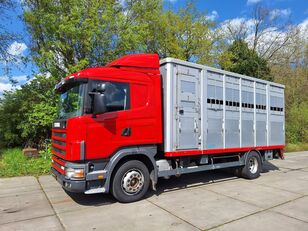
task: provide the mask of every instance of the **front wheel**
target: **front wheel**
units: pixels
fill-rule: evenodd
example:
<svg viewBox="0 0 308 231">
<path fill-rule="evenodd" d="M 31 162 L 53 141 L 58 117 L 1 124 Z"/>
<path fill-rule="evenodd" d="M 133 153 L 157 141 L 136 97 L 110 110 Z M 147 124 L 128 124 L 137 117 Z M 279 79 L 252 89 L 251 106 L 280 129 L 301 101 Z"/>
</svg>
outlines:
<svg viewBox="0 0 308 231">
<path fill-rule="evenodd" d="M 118 201 L 126 203 L 135 201 L 139 200 L 144 196 L 147 191 L 149 187 L 150 180 L 149 171 L 145 164 L 140 161 L 136 160 L 131 160 L 118 167 L 112 181 L 112 194 Z"/>
<path fill-rule="evenodd" d="M 262 164 L 261 159 L 258 153 L 254 151 L 252 151 L 248 153 L 245 161 L 245 166 L 239 171 L 241 176 L 247 179 L 255 179 L 259 177 L 262 168 Z"/>
</svg>

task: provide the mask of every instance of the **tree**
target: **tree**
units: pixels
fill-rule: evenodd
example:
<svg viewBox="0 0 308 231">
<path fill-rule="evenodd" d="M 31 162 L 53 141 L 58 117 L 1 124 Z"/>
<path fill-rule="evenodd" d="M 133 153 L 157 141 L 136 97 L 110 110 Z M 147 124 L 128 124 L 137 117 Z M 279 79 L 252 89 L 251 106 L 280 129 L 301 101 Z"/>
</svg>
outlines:
<svg viewBox="0 0 308 231">
<path fill-rule="evenodd" d="M 287 10 L 270 9 L 260 4 L 255 4 L 252 9 L 249 19 L 241 18 L 233 20 L 229 20 L 225 22 L 220 30 L 221 32 L 228 41 L 243 40 L 247 42 L 252 50 L 257 52 L 259 56 L 269 62 L 277 62 L 280 60 L 282 53 L 284 53 L 285 49 L 292 49 L 292 45 L 294 42 L 294 38 L 298 32 L 296 26 L 292 25 L 288 17 L 284 17 L 289 13 Z"/>
<path fill-rule="evenodd" d="M 222 69 L 258 78 L 268 80 L 273 80 L 266 60 L 258 56 L 258 54 L 253 50 L 249 49 L 248 44 L 242 40 L 235 40 L 225 53 L 221 55 L 220 66 L 221 64 Z"/>
<path fill-rule="evenodd" d="M 44 0 L 24 0 L 24 20 L 32 37 L 32 42 L 31 47 L 33 59 L 40 68 L 42 72 L 49 72 L 58 79 L 87 66 L 95 66 L 104 64 L 114 59 L 122 50 L 121 48 L 125 42 L 121 36 L 126 32 L 122 28 L 124 15 L 120 5 L 117 1 L 109 1 L 97 0 L 91 1 L 81 0 L 54 1 Z"/>
<path fill-rule="evenodd" d="M 209 64 L 214 63 L 215 58 L 214 54 L 216 38 L 213 35 L 212 30 L 215 26 L 215 22 L 209 20 L 204 12 L 201 12 L 197 10 L 192 2 L 188 1 L 185 6 L 175 13 L 169 9 L 161 15 L 163 27 L 161 29 L 162 33 L 161 40 L 160 53 L 163 58 L 169 56 L 190 61 L 192 61 L 204 64 Z"/>
<path fill-rule="evenodd" d="M 0 146 L 29 146 L 38 147 L 42 145 L 46 138 L 50 137 L 51 131 L 51 125 L 57 115 L 58 96 L 56 94 L 53 89 L 57 81 L 54 77 L 47 77 L 44 75 L 37 75 L 31 82 L 14 91 L 4 93 L 4 98 L 0 100 L 0 139 L 1 141 Z"/>
</svg>

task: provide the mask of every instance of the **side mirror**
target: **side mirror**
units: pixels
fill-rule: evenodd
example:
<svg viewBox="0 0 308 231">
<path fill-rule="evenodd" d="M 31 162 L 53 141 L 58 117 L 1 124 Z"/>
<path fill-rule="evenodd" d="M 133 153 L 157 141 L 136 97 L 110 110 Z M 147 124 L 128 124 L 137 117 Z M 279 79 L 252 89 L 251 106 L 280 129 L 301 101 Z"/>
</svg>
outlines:
<svg viewBox="0 0 308 231">
<path fill-rule="evenodd" d="M 100 93 L 104 93 L 106 89 L 106 83 L 98 83 L 96 86 L 96 91 Z"/>
<path fill-rule="evenodd" d="M 107 110 L 105 101 L 105 97 L 104 93 L 99 93 L 97 92 L 93 94 L 93 115 L 96 116 L 96 115 L 105 113 Z"/>
</svg>

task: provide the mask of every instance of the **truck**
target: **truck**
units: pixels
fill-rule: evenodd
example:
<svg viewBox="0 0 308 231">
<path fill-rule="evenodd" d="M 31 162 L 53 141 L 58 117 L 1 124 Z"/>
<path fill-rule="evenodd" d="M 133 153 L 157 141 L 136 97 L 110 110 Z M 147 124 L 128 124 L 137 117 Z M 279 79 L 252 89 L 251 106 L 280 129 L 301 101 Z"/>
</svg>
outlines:
<svg viewBox="0 0 308 231">
<path fill-rule="evenodd" d="M 203 65 L 171 58 L 160 60 L 158 54 L 132 54 L 122 57 L 102 67 L 87 68 L 70 75 L 57 84 L 55 90 L 60 94 L 59 117 L 52 125 L 52 174 L 66 191 L 89 194 L 100 193 L 110 193 L 120 202 L 132 202 L 142 199 L 150 187 L 155 190 L 159 178 L 168 178 L 190 173 L 218 169 L 231 168 L 239 177 L 254 179 L 260 176 L 264 162 L 276 158 L 284 159 L 283 148 L 285 147 L 284 86 L 279 84 Z"/>
</svg>

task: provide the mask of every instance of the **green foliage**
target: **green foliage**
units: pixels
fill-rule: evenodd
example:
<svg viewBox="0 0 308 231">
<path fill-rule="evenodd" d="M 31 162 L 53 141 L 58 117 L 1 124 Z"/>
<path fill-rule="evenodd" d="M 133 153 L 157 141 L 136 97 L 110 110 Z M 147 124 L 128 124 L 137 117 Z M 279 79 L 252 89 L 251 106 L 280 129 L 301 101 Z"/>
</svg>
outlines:
<svg viewBox="0 0 308 231">
<path fill-rule="evenodd" d="M 286 65 L 282 66 L 274 66 L 271 68 L 274 79 L 277 82 L 284 84 L 285 86 L 286 127 L 286 139 L 287 143 L 291 143 L 295 144 L 299 143 L 308 144 L 308 95 L 307 91 L 308 87 L 308 70 L 306 62 L 302 62 L 301 65 L 298 65 L 292 68 Z M 308 59 L 308 53 L 307 56 Z"/>
<path fill-rule="evenodd" d="M 45 141 L 45 139 L 50 137 L 50 133 L 52 121 L 56 118 L 57 113 L 58 97 L 53 90 L 56 82 L 55 78 L 51 77 L 48 78 L 42 75 L 37 75 L 30 83 L 26 84 L 19 89 L 13 92 L 6 92 L 3 99 L 0 100 L 0 134 L 1 146 L 11 147 L 14 146 L 29 146 L 40 147 Z"/>
<path fill-rule="evenodd" d="M 303 151 L 307 151 L 308 149 L 308 143 L 298 143 L 292 144 L 294 143 L 288 143 L 286 147 L 284 149 L 285 152 L 292 152 Z"/>
<path fill-rule="evenodd" d="M 24 20 L 34 41 L 31 48 L 34 61 L 40 67 L 42 72 L 49 72 L 58 79 L 68 74 L 79 70 L 87 66 L 103 65 L 123 55 L 130 53 L 158 53 L 162 57 L 170 56 L 187 60 L 192 60 L 204 63 L 208 63 L 211 58 L 211 52 L 214 47 L 213 42 L 210 36 L 214 23 L 210 23 L 204 14 L 197 11 L 193 4 L 189 2 L 177 12 L 163 9 L 163 0 L 131 0 L 123 1 L 123 6 L 117 1 L 94 0 L 96 1 L 76 0 L 59 1 L 41 0 L 37 1 L 25 0 Z"/>
<path fill-rule="evenodd" d="M 272 81 L 272 78 L 269 67 L 266 60 L 258 56 L 256 52 L 250 49 L 249 48 L 247 43 L 241 40 L 235 40 L 232 44 L 221 56 L 220 64 L 223 69 L 234 72 L 262 79 L 268 80 Z"/>
<path fill-rule="evenodd" d="M 28 175 L 32 175 L 36 176 L 50 173 L 50 168 L 51 156 L 50 152 L 40 152 L 40 157 L 36 158 L 29 158 L 25 157 L 20 149 L 16 148 L 12 149 L 0 150 L 0 177 L 8 177 Z"/>
<path fill-rule="evenodd" d="M 303 102 L 298 105 L 294 104 L 289 108 L 286 120 L 287 120 L 286 127 L 286 133 L 287 141 L 290 143 L 296 143 L 301 142 L 308 143 L 308 102 Z"/>
</svg>

